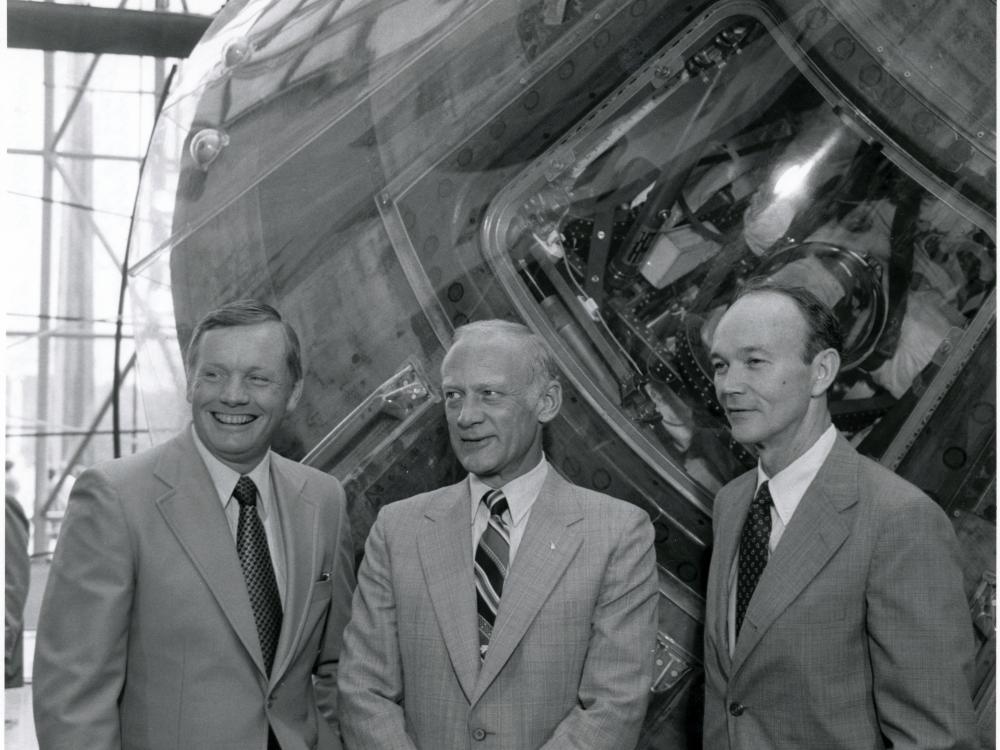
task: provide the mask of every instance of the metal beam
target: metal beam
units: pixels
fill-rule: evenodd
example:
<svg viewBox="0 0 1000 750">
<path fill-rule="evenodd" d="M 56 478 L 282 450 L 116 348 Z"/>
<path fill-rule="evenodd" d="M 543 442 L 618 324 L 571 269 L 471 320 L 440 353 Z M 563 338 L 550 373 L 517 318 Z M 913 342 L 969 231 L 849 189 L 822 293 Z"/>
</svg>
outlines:
<svg viewBox="0 0 1000 750">
<path fill-rule="evenodd" d="M 20 0 L 7 0 L 7 47 L 71 52 L 138 55 L 162 58 L 184 58 L 188 56 L 212 21 L 213 17 L 198 14 L 132 10 Z"/>
</svg>

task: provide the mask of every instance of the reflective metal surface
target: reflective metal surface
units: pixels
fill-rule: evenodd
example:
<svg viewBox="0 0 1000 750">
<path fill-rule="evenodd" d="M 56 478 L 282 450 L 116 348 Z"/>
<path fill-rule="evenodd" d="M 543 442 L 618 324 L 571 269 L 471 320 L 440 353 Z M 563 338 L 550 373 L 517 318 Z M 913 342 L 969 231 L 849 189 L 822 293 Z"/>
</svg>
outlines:
<svg viewBox="0 0 1000 750">
<path fill-rule="evenodd" d="M 283 432 L 279 447 L 344 479 L 359 546 L 381 505 L 459 478 L 438 401 L 439 365 L 455 325 L 489 316 L 521 319 L 545 337 L 563 369 L 567 398 L 546 439 L 549 458 L 567 478 L 645 507 L 655 524 L 661 579 L 660 637 L 650 656 L 658 673 L 642 747 L 698 746 L 702 606 L 714 490 L 754 462 L 754 456 L 731 440 L 706 369 L 705 350 L 719 315 L 741 280 L 758 273 L 807 284 L 833 306 L 849 334 L 845 368 L 832 394 L 835 421 L 860 449 L 890 464 L 964 516 L 971 598 L 991 555 L 995 518 L 993 329 L 995 318 L 995 118 L 992 3 L 914 9 L 891 0 L 872 8 L 851 2 L 531 2 L 518 0 L 282 3 L 229 2 L 192 56 L 158 124 L 139 198 L 130 291 L 145 302 L 139 364 L 150 421 L 168 433 L 185 414 L 180 351 L 199 315 L 225 301 L 252 294 L 276 303 L 300 331 L 307 361 L 305 397 Z"/>
</svg>

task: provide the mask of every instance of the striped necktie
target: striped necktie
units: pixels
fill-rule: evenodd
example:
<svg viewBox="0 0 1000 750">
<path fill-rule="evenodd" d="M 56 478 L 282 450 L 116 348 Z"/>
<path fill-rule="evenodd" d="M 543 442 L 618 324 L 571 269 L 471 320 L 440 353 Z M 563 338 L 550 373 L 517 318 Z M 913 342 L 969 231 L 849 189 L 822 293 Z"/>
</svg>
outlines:
<svg viewBox="0 0 1000 750">
<path fill-rule="evenodd" d="M 275 654 L 283 616 L 279 594 L 264 527 L 256 508 L 257 489 L 252 479 L 246 476 L 240 476 L 233 493 L 240 506 L 236 542 L 237 550 L 246 583 L 254 618 L 267 671 L 269 675 Z"/>
<path fill-rule="evenodd" d="M 739 552 L 736 613 L 736 626 L 735 631 L 738 636 L 751 598 L 767 563 L 769 555 L 769 543 L 772 526 L 770 510 L 772 501 L 767 482 L 763 482 L 751 504 L 742 531 Z"/>
<path fill-rule="evenodd" d="M 501 490 L 497 489 L 485 494 L 481 500 L 490 510 L 489 522 L 481 537 L 475 553 L 475 578 L 477 597 L 478 626 L 481 659 L 485 657 L 494 626 L 509 562 L 509 528 L 502 515 L 509 510 L 507 500 Z"/>
</svg>

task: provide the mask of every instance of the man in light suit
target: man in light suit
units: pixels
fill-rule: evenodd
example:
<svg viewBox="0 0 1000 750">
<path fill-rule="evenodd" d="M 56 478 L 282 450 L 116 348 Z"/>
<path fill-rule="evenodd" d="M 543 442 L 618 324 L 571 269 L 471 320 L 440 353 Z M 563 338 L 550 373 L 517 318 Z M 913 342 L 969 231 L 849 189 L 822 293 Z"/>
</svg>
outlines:
<svg viewBox="0 0 1000 750">
<path fill-rule="evenodd" d="M 353 585 L 353 554 L 343 492 L 336 479 L 271 453 L 270 443 L 286 412 L 296 407 L 303 385 L 299 343 L 292 328 L 268 305 L 246 299 L 207 314 L 193 332 L 186 361 L 193 426 L 153 449 L 91 469 L 78 478 L 71 494 L 41 608 L 34 666 L 35 721 L 41 750 L 252 750 L 341 748 L 337 720 L 336 668 Z"/>
<path fill-rule="evenodd" d="M 857 452 L 832 426 L 826 395 L 839 370 L 840 331 L 833 315 L 810 292 L 757 280 L 746 287 L 719 321 L 711 346 L 716 390 L 737 440 L 758 450 L 759 466 L 725 486 L 715 500 L 714 547 L 708 582 L 705 649 L 706 691 L 704 746 L 708 750 L 825 750 L 974 748 L 974 722 L 969 681 L 973 636 L 953 532 L 944 512 L 918 489 Z"/>
<path fill-rule="evenodd" d="M 369 535 L 350 622 L 345 633 L 340 686 L 345 744 L 352 750 L 495 748 L 505 750 L 584 748 L 622 750 L 636 746 L 652 677 L 651 651 L 655 643 L 657 582 L 652 528 L 647 514 L 637 507 L 565 482 L 546 461 L 542 449 L 542 427 L 557 415 L 562 397 L 556 369 L 542 341 L 523 325 L 501 321 L 483 321 L 460 327 L 442 365 L 442 386 L 451 445 L 469 476 L 458 484 L 388 505 L 381 511 Z"/>
</svg>

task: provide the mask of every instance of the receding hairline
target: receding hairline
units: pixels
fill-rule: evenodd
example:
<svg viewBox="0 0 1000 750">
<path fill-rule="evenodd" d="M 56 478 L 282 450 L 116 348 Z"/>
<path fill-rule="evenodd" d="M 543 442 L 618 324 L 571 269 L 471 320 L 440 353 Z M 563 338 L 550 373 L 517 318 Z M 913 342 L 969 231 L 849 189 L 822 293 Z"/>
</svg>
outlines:
<svg viewBox="0 0 1000 750">
<path fill-rule="evenodd" d="M 812 312 L 806 308 L 807 303 L 821 306 L 837 325 L 831 313 L 808 289 L 800 287 L 787 287 L 780 285 L 765 284 L 740 290 L 723 313 L 723 317 L 727 316 L 741 301 L 768 296 L 784 301 L 785 306 L 795 311 L 794 317 L 800 324 L 799 339 L 802 362 L 809 364 L 818 353 L 831 348 L 839 354 L 842 345 L 839 340 L 834 344 L 825 340 L 823 331 L 818 327 L 819 320 L 809 318 Z M 795 295 L 803 292 L 812 296 L 812 300 Z M 839 330 L 833 334 L 839 337 Z"/>
<path fill-rule="evenodd" d="M 794 312 L 795 318 L 801 327 L 802 342 L 806 342 L 810 334 L 809 323 L 805 313 L 797 303 L 795 299 L 782 291 L 773 289 L 754 289 L 741 294 L 734 299 L 723 312 L 723 317 L 729 315 L 737 305 L 752 298 L 770 297 L 774 299 L 781 300 L 786 307 Z"/>
<path fill-rule="evenodd" d="M 769 289 L 756 289 L 748 291 L 736 297 L 726 309 L 723 314 L 727 314 L 735 307 L 743 301 L 748 299 L 767 296 L 781 300 L 789 307 L 794 310 L 798 318 L 808 331 L 808 320 L 806 314 L 794 298 L 781 290 Z"/>
<path fill-rule="evenodd" d="M 559 372 L 554 359 L 548 349 L 543 338 L 522 323 L 498 319 L 490 319 L 468 323 L 456 329 L 453 339 L 442 361 L 442 369 L 449 354 L 459 345 L 465 343 L 489 343 L 493 341 L 501 341 L 515 345 L 523 345 L 517 351 L 524 354 L 524 360 L 530 371 L 532 385 L 542 386 L 559 379 Z"/>
</svg>

